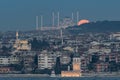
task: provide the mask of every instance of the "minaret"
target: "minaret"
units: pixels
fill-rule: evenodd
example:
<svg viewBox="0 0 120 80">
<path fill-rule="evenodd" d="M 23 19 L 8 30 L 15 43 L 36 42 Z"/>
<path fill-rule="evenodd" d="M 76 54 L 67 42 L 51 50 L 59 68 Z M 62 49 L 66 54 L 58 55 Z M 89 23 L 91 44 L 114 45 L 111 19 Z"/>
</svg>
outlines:
<svg viewBox="0 0 120 80">
<path fill-rule="evenodd" d="M 79 12 L 77 10 L 77 24 L 79 21 Z"/>
<path fill-rule="evenodd" d="M 72 11 L 72 18 L 71 16 L 72 22 L 74 22 L 74 15 Z"/>
<path fill-rule="evenodd" d="M 59 26 L 59 11 L 58 13 L 58 28 Z"/>
<path fill-rule="evenodd" d="M 78 53 L 78 49 L 77 42 L 77 38 L 76 40 L 75 43 L 76 41 L 75 52 Z"/>
<path fill-rule="evenodd" d="M 36 30 L 40 29 L 38 27 L 38 16 L 36 16 Z"/>
<path fill-rule="evenodd" d="M 55 21 L 54 23 L 55 18 L 54 11 L 52 14 L 52 27 L 54 27 Z"/>
<path fill-rule="evenodd" d="M 63 31 L 61 27 L 60 31 L 61 41 L 61 45 L 63 45 Z"/>
<path fill-rule="evenodd" d="M 62 30 L 62 27 L 60 27 L 60 23 L 59 22 L 60 22 L 60 15 L 58 11 L 58 27 L 60 30 L 61 45 L 63 45 L 63 30 Z M 59 27 L 60 27 L 60 28 Z"/>
<path fill-rule="evenodd" d="M 16 40 L 18 40 L 19 35 L 17 30 L 16 32 Z"/>
<path fill-rule="evenodd" d="M 43 16 L 41 14 L 41 25 L 40 30 L 42 30 L 43 24 Z"/>
</svg>

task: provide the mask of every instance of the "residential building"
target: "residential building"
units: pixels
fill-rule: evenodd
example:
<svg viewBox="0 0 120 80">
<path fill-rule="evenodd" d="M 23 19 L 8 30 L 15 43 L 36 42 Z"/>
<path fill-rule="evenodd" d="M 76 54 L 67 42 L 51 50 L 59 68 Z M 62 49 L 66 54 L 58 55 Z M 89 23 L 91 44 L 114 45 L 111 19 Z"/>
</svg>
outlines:
<svg viewBox="0 0 120 80">
<path fill-rule="evenodd" d="M 55 55 L 50 53 L 46 51 L 42 52 L 42 53 L 38 55 L 38 69 L 52 69 L 55 63 L 56 58 Z"/>
</svg>

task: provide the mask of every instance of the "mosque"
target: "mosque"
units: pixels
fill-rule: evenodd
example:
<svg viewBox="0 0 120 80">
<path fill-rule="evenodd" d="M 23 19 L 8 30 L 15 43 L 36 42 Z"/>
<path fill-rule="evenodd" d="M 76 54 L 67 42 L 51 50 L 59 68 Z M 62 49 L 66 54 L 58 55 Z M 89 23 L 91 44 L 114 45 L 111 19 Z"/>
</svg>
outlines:
<svg viewBox="0 0 120 80">
<path fill-rule="evenodd" d="M 18 32 L 16 32 L 16 38 L 15 42 L 13 46 L 16 50 L 31 50 L 31 46 L 28 42 L 28 40 L 21 40 L 18 38 L 19 36 Z"/>
</svg>

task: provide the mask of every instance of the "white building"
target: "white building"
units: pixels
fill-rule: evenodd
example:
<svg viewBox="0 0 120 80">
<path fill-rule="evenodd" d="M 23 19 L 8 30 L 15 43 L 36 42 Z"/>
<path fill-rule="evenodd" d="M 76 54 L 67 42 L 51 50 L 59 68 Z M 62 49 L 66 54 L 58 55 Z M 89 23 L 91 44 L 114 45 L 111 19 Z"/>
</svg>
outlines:
<svg viewBox="0 0 120 80">
<path fill-rule="evenodd" d="M 110 53 L 111 51 L 111 49 L 101 48 L 102 49 L 91 48 L 93 49 L 89 49 L 88 52 L 91 53 L 102 52 L 106 53 Z"/>
<path fill-rule="evenodd" d="M 38 55 L 38 69 L 47 69 L 45 68 L 49 69 L 52 69 L 55 63 L 56 59 L 54 55 L 55 54 L 47 53 L 49 52 L 44 52 Z"/>
<path fill-rule="evenodd" d="M 120 40 L 120 32 L 116 32 L 118 33 L 114 33 L 110 34 L 110 39 L 113 39 Z"/>
<path fill-rule="evenodd" d="M 0 56 L 0 65 L 4 65 L 15 64 L 19 64 L 19 60 L 20 61 L 18 57 L 16 56 Z"/>
<path fill-rule="evenodd" d="M 14 55 L 13 55 L 9 57 L 10 63 L 11 64 L 19 64 L 20 62 L 20 58 L 18 56 Z"/>
<path fill-rule="evenodd" d="M 7 56 L 0 56 L 0 65 L 9 65 L 10 63 L 10 58 Z"/>
</svg>

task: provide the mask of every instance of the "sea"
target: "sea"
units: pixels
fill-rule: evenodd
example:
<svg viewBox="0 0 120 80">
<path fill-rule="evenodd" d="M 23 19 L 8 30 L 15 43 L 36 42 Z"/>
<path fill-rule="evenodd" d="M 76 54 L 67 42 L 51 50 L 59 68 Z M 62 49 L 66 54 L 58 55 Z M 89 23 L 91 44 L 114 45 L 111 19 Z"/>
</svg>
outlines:
<svg viewBox="0 0 120 80">
<path fill-rule="evenodd" d="M 13 78 L 9 77 L 1 77 L 0 80 L 120 80 L 120 77 L 87 77 L 73 78 L 22 78 L 18 77 L 20 78 L 14 77 L 16 78 L 11 77 Z"/>
</svg>

